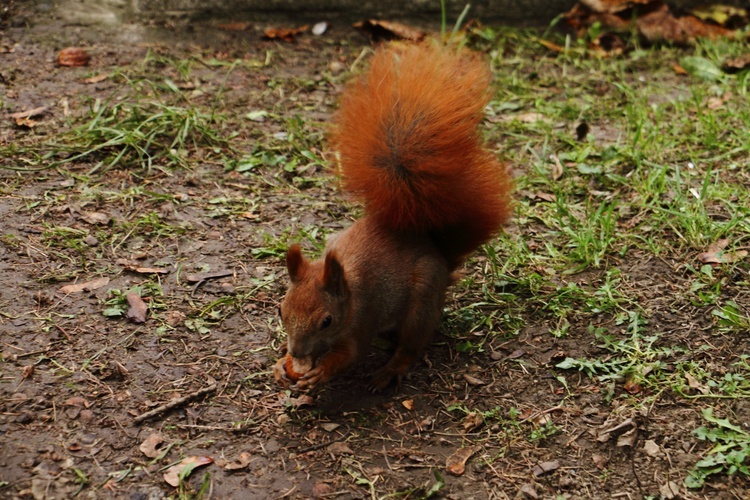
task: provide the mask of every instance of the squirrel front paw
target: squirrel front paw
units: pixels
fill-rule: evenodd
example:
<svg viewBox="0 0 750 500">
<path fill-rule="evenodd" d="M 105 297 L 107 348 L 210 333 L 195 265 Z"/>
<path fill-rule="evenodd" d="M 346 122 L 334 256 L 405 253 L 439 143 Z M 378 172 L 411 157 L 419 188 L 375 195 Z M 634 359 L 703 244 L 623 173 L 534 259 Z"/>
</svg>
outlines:
<svg viewBox="0 0 750 500">
<path fill-rule="evenodd" d="M 289 388 L 293 383 L 287 375 L 286 366 L 288 355 L 279 359 L 274 365 L 273 370 L 274 378 L 277 384 L 285 388 Z"/>
</svg>

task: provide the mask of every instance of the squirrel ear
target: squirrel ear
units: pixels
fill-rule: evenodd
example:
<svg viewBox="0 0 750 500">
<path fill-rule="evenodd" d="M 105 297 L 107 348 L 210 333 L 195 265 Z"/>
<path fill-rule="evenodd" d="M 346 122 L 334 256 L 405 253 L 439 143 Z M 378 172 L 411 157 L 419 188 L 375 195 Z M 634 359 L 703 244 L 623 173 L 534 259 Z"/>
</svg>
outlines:
<svg viewBox="0 0 750 500">
<path fill-rule="evenodd" d="M 297 244 L 293 244 L 288 250 L 286 256 L 286 266 L 292 283 L 295 283 L 299 281 L 306 270 L 308 262 L 302 254 L 300 246 Z"/>
<path fill-rule="evenodd" d="M 328 252 L 325 257 L 323 280 L 325 291 L 333 295 L 342 297 L 346 295 L 347 289 L 344 272 L 344 270 L 334 252 Z"/>
</svg>

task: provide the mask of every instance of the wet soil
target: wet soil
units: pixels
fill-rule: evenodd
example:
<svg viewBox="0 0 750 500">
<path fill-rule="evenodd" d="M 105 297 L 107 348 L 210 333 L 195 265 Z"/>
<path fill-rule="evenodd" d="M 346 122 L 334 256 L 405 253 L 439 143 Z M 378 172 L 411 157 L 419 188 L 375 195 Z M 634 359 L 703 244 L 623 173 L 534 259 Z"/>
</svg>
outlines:
<svg viewBox="0 0 750 500">
<path fill-rule="evenodd" d="M 642 409 L 610 398 L 603 385 L 575 372 L 565 372 L 567 389 L 554 365 L 562 359 L 605 356 L 583 324 L 572 324 L 567 338 L 552 338 L 549 321 L 528 310 L 518 336 L 483 338 L 481 348 L 462 353 L 450 332 L 440 334 L 400 389 L 374 395 L 367 390 L 368 374 L 386 358 L 387 352 L 378 348 L 357 368 L 310 398 L 276 387 L 270 374 L 284 339 L 276 311 L 286 283 L 281 249 L 268 242 L 304 228 L 340 229 L 358 213 L 342 201 L 320 165 L 283 175 L 263 166 L 247 175 L 227 168 L 221 152 L 205 146 L 190 153 L 189 168 L 101 169 L 90 159 L 32 172 L 0 168 L 0 347 L 2 354 L 0 373 L 0 495 L 9 498 L 161 498 L 200 493 L 210 498 L 336 498 L 423 497 L 444 479 L 440 494 L 447 498 L 636 498 L 674 494 L 698 498 L 742 498 L 748 485 L 735 477 L 716 482 L 699 494 L 686 493 L 681 480 L 707 447 L 690 433 L 701 424 L 700 407 L 666 392 Z M 325 158 L 319 142 L 341 86 L 341 68 L 351 64 L 369 44 L 365 38 L 337 25 L 321 37 L 306 36 L 292 44 L 260 39 L 256 30 L 228 31 L 209 25 L 84 27 L 33 19 L 26 26 L 8 24 L 0 34 L 1 146 L 19 145 L 18 156 L 3 158 L 4 167 L 31 168 L 34 160 L 21 147 L 53 141 L 99 102 L 128 94 L 122 78 L 110 77 L 91 84 L 86 79 L 120 69 L 176 82 L 195 104 L 209 107 L 220 93 L 223 120 L 216 122 L 236 155 L 247 155 L 275 134 L 289 134 L 290 122 L 302 116 L 311 151 Z M 708 336 L 706 313 L 670 292 L 689 287 L 674 261 L 632 254 L 619 266 L 669 343 L 692 349 L 712 345 L 695 356 L 734 359 L 748 348 L 739 338 Z M 125 291 L 138 287 L 151 312 L 144 324 L 102 314 L 108 308 L 124 307 L 113 290 Z M 68 46 L 86 46 L 93 58 L 86 68 L 66 68 L 56 65 L 57 51 Z M 212 463 L 195 469 L 177 488 L 163 478 L 168 465 L 207 456 Z M 446 460 L 463 447 L 471 454 L 463 474 L 446 472 Z M 47 105 L 32 127 L 18 125 L 8 114 Z M 62 287 L 103 278 L 106 284 L 66 294 Z M 160 58 L 193 61 L 189 78 Z M 449 310 L 467 303 L 464 287 L 449 300 Z M 245 116 L 256 110 L 272 110 L 272 116 L 257 122 Z M 482 269 L 482 259 L 471 260 L 467 274 Z M 658 445 L 658 453 L 643 448 L 650 439 Z M 632 439 L 627 446 L 617 440 L 629 432 Z M 612 317 L 600 320 L 617 332 Z M 486 418 L 472 424 L 477 412 L 486 412 Z M 227 70 L 236 59 L 248 64 Z M 138 419 L 153 409 L 154 417 Z"/>
</svg>

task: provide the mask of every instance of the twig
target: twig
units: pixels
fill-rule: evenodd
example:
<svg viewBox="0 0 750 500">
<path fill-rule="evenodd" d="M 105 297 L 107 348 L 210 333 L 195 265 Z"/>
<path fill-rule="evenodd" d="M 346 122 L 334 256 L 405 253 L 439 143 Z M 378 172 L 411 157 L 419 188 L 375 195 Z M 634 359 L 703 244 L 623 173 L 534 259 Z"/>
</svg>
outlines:
<svg viewBox="0 0 750 500">
<path fill-rule="evenodd" d="M 176 407 L 183 405 L 191 400 L 216 391 L 218 384 L 213 384 L 209 386 L 165 404 L 146 412 L 134 418 L 133 423 L 138 424 L 152 417 L 168 411 Z"/>
</svg>

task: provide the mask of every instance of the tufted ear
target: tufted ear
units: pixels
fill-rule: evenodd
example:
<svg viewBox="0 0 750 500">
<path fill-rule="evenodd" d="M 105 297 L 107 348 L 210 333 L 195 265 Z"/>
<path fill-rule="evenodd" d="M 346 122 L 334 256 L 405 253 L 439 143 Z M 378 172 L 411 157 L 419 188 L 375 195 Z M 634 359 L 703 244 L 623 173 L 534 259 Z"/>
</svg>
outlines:
<svg viewBox="0 0 750 500">
<path fill-rule="evenodd" d="M 348 292 L 345 278 L 344 270 L 334 252 L 330 250 L 325 257 L 323 280 L 325 291 L 333 295 L 340 297 L 345 297 Z"/>
<path fill-rule="evenodd" d="M 286 256 L 286 265 L 292 283 L 297 283 L 306 271 L 308 266 L 308 262 L 302 254 L 300 246 L 297 244 L 293 244 L 288 250 Z"/>
</svg>

